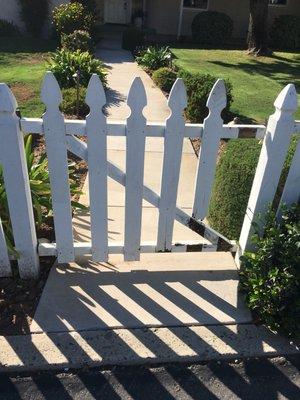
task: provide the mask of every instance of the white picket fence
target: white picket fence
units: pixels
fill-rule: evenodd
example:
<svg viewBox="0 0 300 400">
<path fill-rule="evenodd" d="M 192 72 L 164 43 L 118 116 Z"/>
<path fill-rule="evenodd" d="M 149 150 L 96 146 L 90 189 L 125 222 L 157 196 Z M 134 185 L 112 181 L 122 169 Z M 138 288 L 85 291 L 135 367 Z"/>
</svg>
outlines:
<svg viewBox="0 0 300 400">
<path fill-rule="evenodd" d="M 168 103 L 171 112 L 168 119 L 161 123 L 148 123 L 142 113 L 147 103 L 146 93 L 140 78 L 135 78 L 126 101 L 131 113 L 126 121 L 108 121 L 102 109 L 106 102 L 105 92 L 97 75 L 92 76 L 87 90 L 86 101 L 91 110 L 85 121 L 65 120 L 59 109 L 62 99 L 61 90 L 51 72 L 46 74 L 42 88 L 41 97 L 46 109 L 42 119 L 18 118 L 16 114 L 17 102 L 7 85 L 0 83 L 0 162 L 3 167 L 5 183 L 16 250 L 20 254 L 17 261 L 21 278 L 31 278 L 39 275 L 39 257 L 55 255 L 60 263 L 73 262 L 77 256 L 91 254 L 94 261 L 107 261 L 109 254 L 122 253 L 127 261 L 138 260 L 141 252 L 200 251 L 237 251 L 239 255 L 249 248 L 252 221 L 256 214 L 265 212 L 267 205 L 274 197 L 292 134 L 300 132 L 300 122 L 295 121 L 293 115 L 297 107 L 297 95 L 294 85 L 288 85 L 279 95 L 275 103 L 276 112 L 269 118 L 268 126 L 258 125 L 225 125 L 220 115 L 226 104 L 226 92 L 224 82 L 219 79 L 214 86 L 206 103 L 210 113 L 203 124 L 186 124 L 182 113 L 187 103 L 186 92 L 182 80 L 178 79 L 171 92 Z M 264 141 L 242 230 L 239 246 L 212 229 L 203 222 L 207 213 L 215 172 L 220 139 L 244 138 L 250 136 Z M 44 135 L 46 144 L 52 194 L 56 243 L 38 243 L 35 229 L 30 189 L 24 150 L 23 135 L 28 133 Z M 68 169 L 67 150 L 88 162 L 89 174 L 91 229 L 91 243 L 74 243 Z M 192 216 L 176 206 L 183 143 L 184 137 L 201 138 L 201 148 L 194 191 L 194 203 Z M 125 186 L 126 197 L 125 212 L 125 242 L 111 245 L 108 241 L 107 192 L 107 182 L 108 176 Z M 146 137 L 164 137 L 164 153 L 161 190 L 160 196 L 144 185 L 144 158 Z M 142 202 L 143 198 L 159 209 L 159 221 L 156 243 L 141 243 Z M 299 141 L 281 201 L 289 203 L 300 200 L 300 145 Z M 126 136 L 126 173 L 107 159 L 107 136 Z M 173 243 L 173 228 L 175 219 L 199 234 L 199 242 Z M 1 223 L 0 225 L 0 276 L 5 277 L 11 275 L 11 265 Z M 75 136 L 87 136 L 87 144 Z"/>
</svg>

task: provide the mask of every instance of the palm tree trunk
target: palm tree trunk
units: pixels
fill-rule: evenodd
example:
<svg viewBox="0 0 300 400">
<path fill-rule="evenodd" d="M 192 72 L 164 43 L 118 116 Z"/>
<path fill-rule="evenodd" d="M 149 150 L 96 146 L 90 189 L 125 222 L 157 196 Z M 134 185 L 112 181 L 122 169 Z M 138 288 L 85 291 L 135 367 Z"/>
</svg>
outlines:
<svg viewBox="0 0 300 400">
<path fill-rule="evenodd" d="M 256 55 L 257 56 L 268 55 L 272 54 L 268 47 L 268 8 L 269 0 L 250 0 L 250 18 L 249 22 L 248 43 L 248 53 Z"/>
</svg>

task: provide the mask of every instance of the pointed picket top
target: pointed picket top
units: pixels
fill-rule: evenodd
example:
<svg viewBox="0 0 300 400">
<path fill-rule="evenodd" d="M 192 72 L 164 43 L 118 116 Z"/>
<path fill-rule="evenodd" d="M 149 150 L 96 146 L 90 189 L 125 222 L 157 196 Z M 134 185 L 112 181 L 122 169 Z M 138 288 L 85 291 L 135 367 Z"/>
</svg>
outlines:
<svg viewBox="0 0 300 400">
<path fill-rule="evenodd" d="M 171 111 L 171 115 L 168 117 L 171 118 L 176 112 L 181 115 L 182 115 L 182 111 L 187 107 L 187 97 L 186 88 L 182 79 L 181 78 L 177 78 L 171 90 L 168 101 L 168 107 L 169 107 Z"/>
<path fill-rule="evenodd" d="M 288 84 L 279 94 L 274 103 L 275 108 L 279 111 L 291 113 L 291 114 L 295 112 L 297 109 L 298 105 L 298 101 L 296 89 L 294 84 Z"/>
<path fill-rule="evenodd" d="M 16 99 L 11 90 L 6 84 L 2 83 L 0 83 L 0 113 L 3 112 L 7 112 L 13 114 L 16 110 L 18 105 Z"/>
<path fill-rule="evenodd" d="M 42 85 L 41 94 L 41 98 L 42 102 L 46 105 L 47 108 L 58 108 L 62 101 L 62 94 L 58 83 L 53 73 L 52 72 L 48 71 L 45 76 Z"/>
<path fill-rule="evenodd" d="M 131 109 L 131 113 L 129 117 L 136 114 L 137 115 L 142 114 L 143 110 L 147 104 L 147 98 L 145 88 L 143 83 L 140 77 L 136 77 L 133 81 L 128 94 L 127 101 L 127 106 Z"/>
<path fill-rule="evenodd" d="M 224 80 L 220 79 L 218 79 L 215 83 L 210 93 L 206 104 L 211 113 L 212 112 L 213 112 L 221 114 L 221 113 L 226 106 L 227 104 L 227 99 L 226 88 Z"/>
<path fill-rule="evenodd" d="M 89 106 L 90 110 L 98 110 L 100 107 L 101 111 L 106 104 L 106 102 L 107 102 L 105 93 L 102 82 L 97 74 L 93 74 L 90 79 L 87 89 L 85 101 L 88 106 Z"/>
</svg>

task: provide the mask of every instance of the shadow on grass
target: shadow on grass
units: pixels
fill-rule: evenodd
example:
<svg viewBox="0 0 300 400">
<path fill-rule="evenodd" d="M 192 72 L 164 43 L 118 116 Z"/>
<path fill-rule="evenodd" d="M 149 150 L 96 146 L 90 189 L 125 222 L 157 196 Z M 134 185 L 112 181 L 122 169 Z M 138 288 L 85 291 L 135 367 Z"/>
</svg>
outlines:
<svg viewBox="0 0 300 400">
<path fill-rule="evenodd" d="M 42 39 L 32 38 L 20 36 L 21 37 L 0 37 L 0 52 L 13 53 L 22 53 L 20 52 L 29 53 L 37 53 L 35 52 L 45 53 L 55 51 L 57 47 L 57 42 L 52 39 Z"/>
</svg>

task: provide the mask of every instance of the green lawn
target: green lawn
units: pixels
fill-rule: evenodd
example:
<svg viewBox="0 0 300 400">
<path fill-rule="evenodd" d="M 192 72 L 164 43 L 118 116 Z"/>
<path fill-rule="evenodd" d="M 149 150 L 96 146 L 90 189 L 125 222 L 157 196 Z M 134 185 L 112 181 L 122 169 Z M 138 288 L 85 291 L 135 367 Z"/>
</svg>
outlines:
<svg viewBox="0 0 300 400">
<path fill-rule="evenodd" d="M 277 52 L 271 57 L 265 57 L 255 58 L 247 55 L 245 51 L 241 50 L 224 50 L 182 49 L 174 48 L 172 50 L 176 58 L 175 63 L 176 65 L 192 72 L 208 73 L 220 78 L 228 78 L 232 83 L 234 100 L 232 106 L 233 113 L 240 116 L 242 120 L 246 121 L 248 119 L 259 122 L 264 122 L 274 110 L 273 103 L 278 94 L 285 85 L 294 82 L 300 95 L 300 53 L 295 53 Z M 295 116 L 300 120 L 300 108 Z"/>
<path fill-rule="evenodd" d="M 49 55 L 49 51 L 53 51 L 55 47 L 51 41 L 29 39 L 23 38 L 0 38 L 0 81 L 9 85 L 17 99 L 22 115 L 28 117 L 38 117 L 42 114 L 44 107 L 40 100 L 40 89 L 43 77 L 46 70 L 46 61 Z"/>
</svg>

